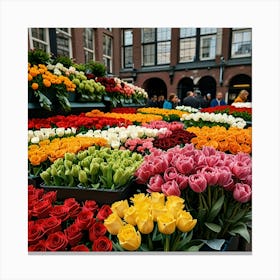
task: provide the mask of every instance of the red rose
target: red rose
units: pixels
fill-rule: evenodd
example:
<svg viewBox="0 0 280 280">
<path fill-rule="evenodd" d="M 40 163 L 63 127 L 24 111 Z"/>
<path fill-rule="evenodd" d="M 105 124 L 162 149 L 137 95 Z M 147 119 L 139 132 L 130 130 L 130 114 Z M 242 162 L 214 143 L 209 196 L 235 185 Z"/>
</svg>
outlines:
<svg viewBox="0 0 280 280">
<path fill-rule="evenodd" d="M 58 218 L 54 216 L 41 220 L 41 226 L 42 226 L 45 233 L 46 234 L 50 234 L 61 230 L 61 219 Z"/>
<path fill-rule="evenodd" d="M 32 210 L 28 210 L 28 220 L 31 220 L 32 216 Z"/>
<path fill-rule="evenodd" d="M 35 194 L 31 194 L 33 195 L 28 195 L 28 210 L 32 210 L 34 206 L 38 201 L 37 195 Z"/>
<path fill-rule="evenodd" d="M 92 248 L 93 251 L 112 251 L 112 241 L 105 236 L 100 236 L 99 238 L 94 241 Z"/>
<path fill-rule="evenodd" d="M 93 212 L 92 212 L 86 208 L 85 208 L 81 210 L 81 211 L 78 215 L 75 222 L 79 227 L 81 229 L 87 229 L 91 226 L 94 221 L 93 216 Z"/>
<path fill-rule="evenodd" d="M 86 200 L 83 207 L 84 209 L 84 207 L 88 209 L 94 213 L 95 213 L 95 212 L 98 208 L 98 203 L 97 205 L 96 201 L 90 200 Z"/>
<path fill-rule="evenodd" d="M 45 241 L 46 240 L 43 239 L 39 240 L 36 244 L 32 245 L 31 244 L 28 248 L 28 251 L 32 252 L 35 251 L 46 251 Z"/>
<path fill-rule="evenodd" d="M 70 245 L 73 246 L 77 245 L 81 239 L 82 239 L 83 235 L 81 231 L 81 230 L 78 225 L 74 223 L 64 230 L 65 235 L 66 235 Z"/>
<path fill-rule="evenodd" d="M 43 201 L 44 200 L 48 200 L 52 203 L 54 203 L 56 201 L 57 197 L 57 191 L 50 191 L 46 193 L 42 196 Z"/>
<path fill-rule="evenodd" d="M 54 216 L 60 219 L 61 219 L 62 222 L 68 219 L 69 217 L 69 207 L 68 207 L 64 205 L 55 205 L 51 210 L 49 214 L 50 216 Z"/>
<path fill-rule="evenodd" d="M 43 218 L 44 218 L 48 217 L 49 213 L 52 208 L 52 206 L 49 200 L 43 200 L 38 202 L 34 205 L 32 210 L 33 216 L 37 217 L 38 219 Z"/>
<path fill-rule="evenodd" d="M 33 224 L 29 223 L 28 226 L 28 242 L 30 245 L 35 244 L 44 236 L 44 232 L 42 226 L 40 224 L 34 223 Z"/>
<path fill-rule="evenodd" d="M 105 204 L 105 205 L 102 206 L 99 211 L 96 217 L 100 220 L 105 220 L 112 212 L 111 208 L 110 207 L 110 206 Z"/>
<path fill-rule="evenodd" d="M 46 249 L 50 251 L 65 251 L 66 248 L 68 244 L 68 241 L 66 236 L 63 232 L 59 231 L 54 233 L 53 233 L 49 235 L 46 241 Z"/>
<path fill-rule="evenodd" d="M 93 242 L 95 240 L 99 237 L 105 235 L 107 230 L 103 223 L 99 222 L 97 222 L 93 224 L 89 229 L 89 240 Z"/>
<path fill-rule="evenodd" d="M 90 251 L 88 247 L 83 244 L 79 245 L 76 246 L 71 248 L 71 251 L 80 251 L 89 252 Z"/>
<path fill-rule="evenodd" d="M 80 204 L 74 199 L 76 198 L 69 198 L 65 200 L 64 203 L 65 206 L 69 207 L 69 214 L 70 218 L 76 218 L 79 213 L 80 213 L 81 209 Z"/>
</svg>

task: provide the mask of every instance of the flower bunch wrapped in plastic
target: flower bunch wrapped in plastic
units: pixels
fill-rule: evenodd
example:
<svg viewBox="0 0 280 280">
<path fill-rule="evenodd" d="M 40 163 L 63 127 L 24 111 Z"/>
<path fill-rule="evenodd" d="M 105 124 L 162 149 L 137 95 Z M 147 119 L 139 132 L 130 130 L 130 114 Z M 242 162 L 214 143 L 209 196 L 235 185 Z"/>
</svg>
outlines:
<svg viewBox="0 0 280 280">
<path fill-rule="evenodd" d="M 189 212 L 185 210 L 184 199 L 174 196 L 165 197 L 162 193 L 158 193 L 154 192 L 149 195 L 143 193 L 137 194 L 130 198 L 130 204 L 127 200 L 117 201 L 110 206 L 113 213 L 109 215 L 107 219 L 104 220 L 104 224 L 108 231 L 112 236 L 114 250 L 121 251 L 127 250 L 128 251 L 189 251 L 199 248 L 191 244 L 192 234 L 192 229 L 196 226 L 197 220 L 193 218 Z"/>
</svg>

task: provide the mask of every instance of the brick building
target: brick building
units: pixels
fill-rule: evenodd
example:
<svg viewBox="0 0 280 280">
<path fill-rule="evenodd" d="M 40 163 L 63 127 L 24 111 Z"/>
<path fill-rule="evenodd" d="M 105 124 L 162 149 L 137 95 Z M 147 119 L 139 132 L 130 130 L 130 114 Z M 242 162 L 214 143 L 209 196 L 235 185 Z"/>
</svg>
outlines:
<svg viewBox="0 0 280 280">
<path fill-rule="evenodd" d="M 251 101 L 252 51 L 252 28 L 246 28 L 29 28 L 28 33 L 29 48 L 41 48 L 56 55 L 64 55 L 75 59 L 76 63 L 84 63 L 90 60 L 100 61 L 106 65 L 108 75 L 113 75 L 144 88 L 150 96 L 154 94 L 163 94 L 166 98 L 171 92 L 176 93 L 182 99 L 185 95 L 186 91 L 199 89 L 203 95 L 210 92 L 213 98 L 217 91 L 222 91 L 230 104 L 241 89 L 249 90 L 249 101 Z"/>
</svg>

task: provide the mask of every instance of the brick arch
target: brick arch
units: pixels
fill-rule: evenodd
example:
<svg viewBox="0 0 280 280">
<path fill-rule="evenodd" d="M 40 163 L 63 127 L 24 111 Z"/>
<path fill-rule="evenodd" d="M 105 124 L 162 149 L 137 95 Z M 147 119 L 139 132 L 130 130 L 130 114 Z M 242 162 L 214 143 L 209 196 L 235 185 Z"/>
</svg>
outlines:
<svg viewBox="0 0 280 280">
<path fill-rule="evenodd" d="M 193 91 L 194 89 L 194 84 L 193 79 L 192 79 L 189 77 L 185 77 L 180 80 L 179 80 L 177 88 L 177 93 L 178 97 L 182 100 L 186 97 L 186 92 L 189 91 Z"/>
<path fill-rule="evenodd" d="M 248 91 L 249 92 L 248 101 L 251 101 L 252 97 L 251 95 L 252 89 L 252 80 L 250 75 L 241 73 L 242 74 L 233 75 L 229 81 L 228 86 L 229 90 L 228 91 L 229 103 L 231 103 L 233 101 L 240 91 L 244 89 Z"/>
<path fill-rule="evenodd" d="M 163 95 L 164 95 L 165 98 L 167 98 L 167 88 L 166 84 L 163 80 L 159 78 L 153 77 L 154 78 L 149 78 L 144 81 L 142 86 L 148 94 L 150 98 L 151 97 L 154 95 L 158 95 L 156 96 Z"/>
</svg>

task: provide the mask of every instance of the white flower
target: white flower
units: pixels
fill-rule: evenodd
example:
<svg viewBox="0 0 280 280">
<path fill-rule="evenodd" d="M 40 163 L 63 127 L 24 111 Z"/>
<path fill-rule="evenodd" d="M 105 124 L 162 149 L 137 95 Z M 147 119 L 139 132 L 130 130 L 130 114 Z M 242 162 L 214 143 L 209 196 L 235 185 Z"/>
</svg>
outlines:
<svg viewBox="0 0 280 280">
<path fill-rule="evenodd" d="M 31 143 L 35 144 L 39 143 L 40 140 L 39 137 L 34 137 L 31 139 Z"/>
<path fill-rule="evenodd" d="M 58 76 L 62 75 L 61 71 L 59 69 L 55 68 L 54 70 L 54 74 Z"/>
<path fill-rule="evenodd" d="M 120 146 L 120 142 L 116 141 L 112 141 L 114 142 L 111 142 L 111 147 L 114 149 L 118 149 Z"/>
<path fill-rule="evenodd" d="M 67 128 L 65 131 L 65 135 L 70 135 L 72 132 L 71 128 Z"/>
<path fill-rule="evenodd" d="M 61 127 L 63 128 L 56 128 L 56 132 L 57 136 L 62 137 L 63 137 L 65 132 L 65 128 Z"/>
</svg>

